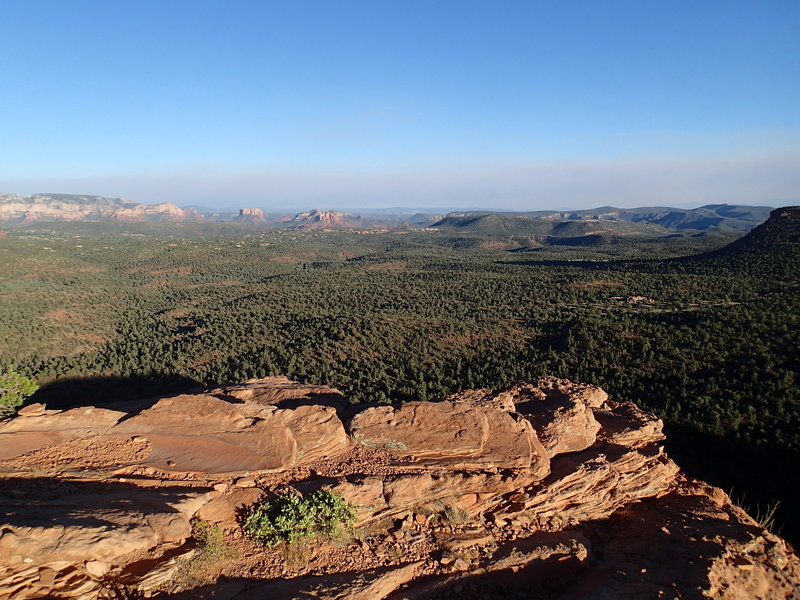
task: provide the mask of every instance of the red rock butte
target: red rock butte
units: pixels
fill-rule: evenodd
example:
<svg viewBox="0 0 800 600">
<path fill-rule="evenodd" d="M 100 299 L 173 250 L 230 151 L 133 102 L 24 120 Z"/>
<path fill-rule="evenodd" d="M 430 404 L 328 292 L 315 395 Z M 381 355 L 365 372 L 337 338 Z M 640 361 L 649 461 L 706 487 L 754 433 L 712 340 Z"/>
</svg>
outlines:
<svg viewBox="0 0 800 600">
<path fill-rule="evenodd" d="M 458 596 L 464 599 L 504 597 L 547 599 L 736 598 L 800 598 L 800 563 L 790 545 L 760 526 L 719 489 L 686 477 L 663 450 L 662 421 L 631 403 L 616 403 L 597 387 L 549 378 L 500 391 L 470 390 L 436 402 L 410 402 L 403 405 L 353 405 L 336 389 L 271 378 L 124 405 L 125 411 L 86 407 L 57 412 L 32 404 L 0 424 L 0 469 L 4 477 L 0 547 L 0 598 L 197 597 L 219 598 L 422 599 Z M 241 516 L 257 501 L 291 489 L 302 494 L 320 489 L 335 491 L 356 507 L 359 534 L 347 540 L 315 540 L 298 563 L 285 548 L 262 548 L 242 533 Z M 211 561 L 192 534 L 192 522 L 218 528 L 227 551 Z"/>
</svg>

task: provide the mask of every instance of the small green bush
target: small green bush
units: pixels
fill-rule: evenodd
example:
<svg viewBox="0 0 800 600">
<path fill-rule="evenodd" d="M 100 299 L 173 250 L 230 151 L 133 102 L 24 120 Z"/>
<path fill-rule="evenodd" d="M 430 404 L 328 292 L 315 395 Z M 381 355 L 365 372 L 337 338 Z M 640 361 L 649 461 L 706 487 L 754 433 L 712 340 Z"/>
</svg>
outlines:
<svg viewBox="0 0 800 600">
<path fill-rule="evenodd" d="M 192 534 L 197 543 L 197 546 L 202 556 L 207 557 L 222 557 L 227 556 L 230 552 L 224 539 L 224 535 L 222 530 L 219 526 L 203 520 L 193 521 Z"/>
<path fill-rule="evenodd" d="M 355 508 L 338 495 L 327 490 L 319 490 L 305 497 L 295 493 L 291 493 L 279 496 L 255 506 L 244 522 L 243 528 L 246 534 L 267 546 L 273 546 L 285 541 L 292 544 L 302 539 L 321 535 L 332 536 L 337 535 L 342 527 L 351 527 L 355 518 Z"/>
<path fill-rule="evenodd" d="M 7 417 L 13 415 L 21 404 L 39 388 L 38 384 L 34 381 L 9 368 L 7 368 L 0 373 L 0 418 Z"/>
</svg>

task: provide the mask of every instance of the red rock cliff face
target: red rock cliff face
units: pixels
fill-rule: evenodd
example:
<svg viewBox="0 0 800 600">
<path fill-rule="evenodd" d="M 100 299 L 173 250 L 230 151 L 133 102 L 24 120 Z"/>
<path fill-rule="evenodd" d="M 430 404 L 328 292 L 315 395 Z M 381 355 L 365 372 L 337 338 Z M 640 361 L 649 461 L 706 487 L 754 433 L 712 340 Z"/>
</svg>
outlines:
<svg viewBox="0 0 800 600">
<path fill-rule="evenodd" d="M 239 208 L 239 215 L 235 219 L 236 221 L 240 221 L 258 223 L 265 221 L 265 217 L 262 210 L 257 208 Z"/>
<path fill-rule="evenodd" d="M 326 211 L 313 210 L 297 214 L 288 224 L 291 226 L 298 229 L 320 229 L 353 228 L 361 225 L 362 221 L 360 217 L 337 211 Z"/>
<path fill-rule="evenodd" d="M 800 561 L 785 541 L 763 529 L 720 490 L 684 477 L 662 449 L 661 421 L 630 403 L 615 404 L 600 388 L 549 378 L 500 391 L 471 390 L 437 402 L 411 402 L 404 405 L 353 406 L 333 388 L 271 378 L 126 405 L 124 411 L 93 408 L 52 411 L 34 404 L 0 425 L 0 466 L 7 484 L 0 493 L 4 521 L 0 527 L 0 597 L 94 598 L 124 586 L 127 594 L 177 594 L 183 598 L 435 599 L 440 597 L 569 599 L 712 598 L 800 598 Z M 243 535 L 239 519 L 250 504 L 278 493 L 307 493 L 320 489 L 333 490 L 356 507 L 360 534 L 352 538 L 308 542 L 299 561 L 294 550 L 261 547 Z M 192 540 L 192 521 L 218 528 L 226 552 L 214 555 Z"/>
<path fill-rule="evenodd" d="M 95 220 L 106 221 L 199 221 L 204 218 L 194 210 L 182 209 L 168 202 L 152 205 L 141 204 L 118 198 L 111 199 L 98 196 L 46 195 L 21 196 L 0 194 L 0 222 L 25 223 L 40 221 L 66 220 L 75 221 Z"/>
</svg>

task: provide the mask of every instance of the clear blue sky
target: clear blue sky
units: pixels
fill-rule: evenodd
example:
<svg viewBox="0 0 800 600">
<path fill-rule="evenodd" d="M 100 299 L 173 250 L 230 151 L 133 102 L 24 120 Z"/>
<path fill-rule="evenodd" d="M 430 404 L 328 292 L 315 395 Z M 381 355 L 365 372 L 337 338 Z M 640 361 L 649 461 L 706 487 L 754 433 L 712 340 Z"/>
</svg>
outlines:
<svg viewBox="0 0 800 600">
<path fill-rule="evenodd" d="M 134 200 L 224 205 L 253 204 L 269 207 L 399 205 L 478 205 L 516 208 L 607 203 L 638 204 L 749 200 L 753 205 L 800 199 L 800 84 L 800 1 L 587 1 L 583 2 L 383 1 L 79 1 L 4 0 L 0 5 L 3 51 L 0 57 L 0 193 L 76 192 L 126 196 Z"/>
</svg>

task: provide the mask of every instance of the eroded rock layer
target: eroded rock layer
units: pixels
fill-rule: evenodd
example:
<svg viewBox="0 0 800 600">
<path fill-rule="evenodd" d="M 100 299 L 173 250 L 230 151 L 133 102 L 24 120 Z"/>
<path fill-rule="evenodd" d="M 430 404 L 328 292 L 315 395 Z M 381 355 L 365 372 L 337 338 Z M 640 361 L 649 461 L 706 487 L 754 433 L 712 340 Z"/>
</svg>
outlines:
<svg viewBox="0 0 800 600">
<path fill-rule="evenodd" d="M 347 598 L 392 599 L 517 597 L 542 599 L 617 598 L 800 598 L 800 562 L 788 545 L 760 527 L 719 490 L 684 478 L 659 444 L 663 439 L 661 421 L 630 403 L 615 403 L 598 387 L 549 378 L 500 391 L 470 390 L 437 402 L 411 402 L 404 405 L 350 405 L 339 391 L 275 377 L 126 405 L 123 411 L 90 407 L 56 412 L 34 404 L 0 425 L 0 471 L 4 477 L 0 495 L 0 598 L 166 597 L 180 592 L 184 598 Z M 303 494 L 319 489 L 333 489 L 357 508 L 358 536 L 297 547 L 262 548 L 242 534 L 241 519 L 258 500 L 291 490 Z"/>
</svg>

